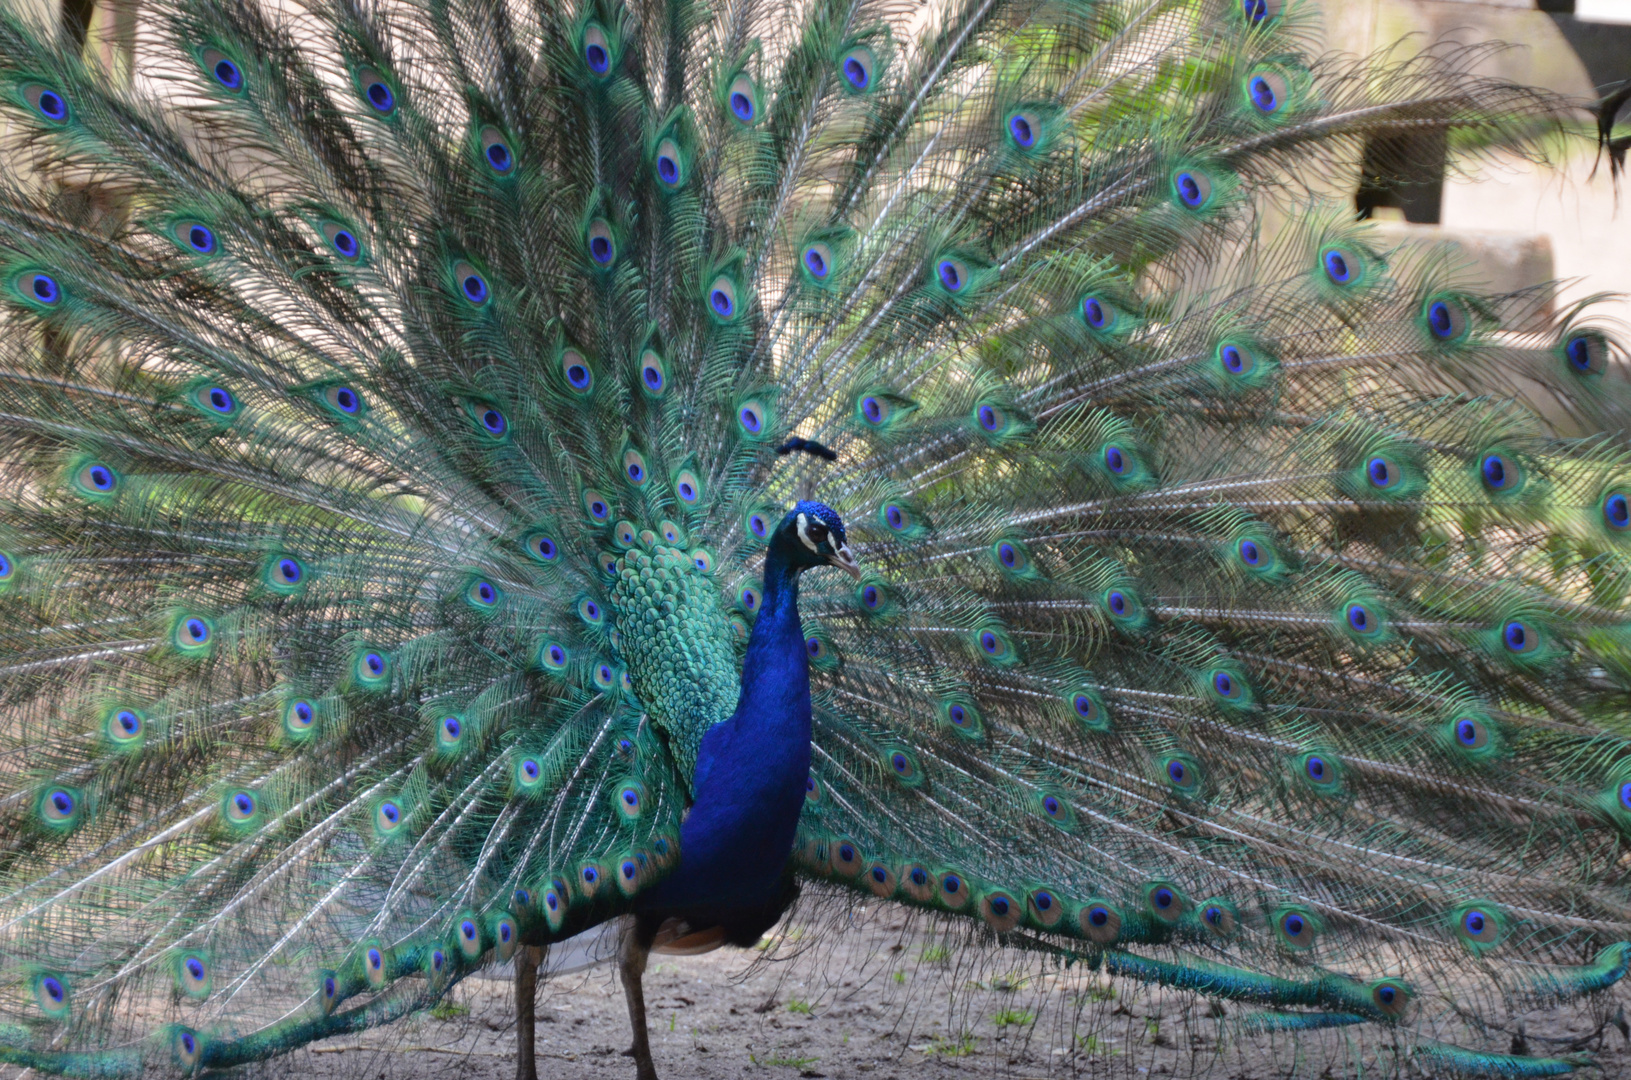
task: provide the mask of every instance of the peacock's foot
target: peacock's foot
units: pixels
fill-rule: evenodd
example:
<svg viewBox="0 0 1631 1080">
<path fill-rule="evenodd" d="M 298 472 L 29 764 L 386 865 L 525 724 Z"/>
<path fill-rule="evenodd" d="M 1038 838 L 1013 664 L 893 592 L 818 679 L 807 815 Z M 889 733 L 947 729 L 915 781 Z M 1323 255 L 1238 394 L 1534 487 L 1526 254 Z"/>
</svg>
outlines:
<svg viewBox="0 0 1631 1080">
<path fill-rule="evenodd" d="M 637 1080 L 658 1080 L 650 1052 L 642 980 L 650 950 L 654 927 L 645 926 L 642 920 L 632 919 L 626 928 L 620 953 L 620 972 L 628 1005 L 633 1038 L 632 1045 L 627 1055 L 634 1059 Z"/>
</svg>

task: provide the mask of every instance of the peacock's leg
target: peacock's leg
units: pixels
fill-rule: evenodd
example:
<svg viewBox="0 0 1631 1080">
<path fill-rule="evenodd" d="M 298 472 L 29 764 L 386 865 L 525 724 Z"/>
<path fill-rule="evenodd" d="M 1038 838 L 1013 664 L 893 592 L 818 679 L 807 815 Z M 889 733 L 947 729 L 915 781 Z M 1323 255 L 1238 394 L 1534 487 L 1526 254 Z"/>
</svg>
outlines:
<svg viewBox="0 0 1631 1080">
<path fill-rule="evenodd" d="M 632 920 L 624 935 L 620 951 L 620 973 L 628 1004 L 633 1038 L 630 1054 L 635 1060 L 637 1080 L 658 1080 L 650 1052 L 642 982 L 656 926 L 648 925 L 646 920 L 637 918 Z"/>
<path fill-rule="evenodd" d="M 537 946 L 522 946 L 514 955 L 517 1047 L 516 1080 L 537 1080 L 535 1053 L 535 995 L 538 969 L 542 961 L 542 949 Z"/>
</svg>

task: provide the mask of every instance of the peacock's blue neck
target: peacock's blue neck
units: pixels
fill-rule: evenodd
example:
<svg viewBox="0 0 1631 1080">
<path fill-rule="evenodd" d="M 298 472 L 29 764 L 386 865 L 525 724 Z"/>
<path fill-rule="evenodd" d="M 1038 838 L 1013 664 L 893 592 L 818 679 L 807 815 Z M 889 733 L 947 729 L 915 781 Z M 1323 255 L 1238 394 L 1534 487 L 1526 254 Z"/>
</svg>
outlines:
<svg viewBox="0 0 1631 1080">
<path fill-rule="evenodd" d="M 713 727 L 702 740 L 694 778 L 695 801 L 682 827 L 679 867 L 643 902 L 648 909 L 685 916 L 694 922 L 748 923 L 774 905 L 778 911 L 783 891 L 783 873 L 801 812 L 810 765 L 811 713 L 808 661 L 798 609 L 798 571 L 783 552 L 773 547 L 766 560 L 761 609 L 746 652 L 737 707 L 731 718 Z"/>
</svg>

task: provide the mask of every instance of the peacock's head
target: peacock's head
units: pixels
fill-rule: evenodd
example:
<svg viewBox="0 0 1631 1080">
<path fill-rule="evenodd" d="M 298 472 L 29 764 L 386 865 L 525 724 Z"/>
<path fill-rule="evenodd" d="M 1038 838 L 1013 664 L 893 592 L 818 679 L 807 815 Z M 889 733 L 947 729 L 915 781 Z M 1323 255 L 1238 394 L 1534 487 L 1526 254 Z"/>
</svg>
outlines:
<svg viewBox="0 0 1631 1080">
<path fill-rule="evenodd" d="M 845 570 L 858 580 L 862 572 L 847 546 L 844 525 L 837 513 L 822 503 L 801 500 L 783 519 L 770 540 L 771 549 L 784 557 L 790 565 L 799 570 L 825 565 L 833 565 Z"/>
</svg>

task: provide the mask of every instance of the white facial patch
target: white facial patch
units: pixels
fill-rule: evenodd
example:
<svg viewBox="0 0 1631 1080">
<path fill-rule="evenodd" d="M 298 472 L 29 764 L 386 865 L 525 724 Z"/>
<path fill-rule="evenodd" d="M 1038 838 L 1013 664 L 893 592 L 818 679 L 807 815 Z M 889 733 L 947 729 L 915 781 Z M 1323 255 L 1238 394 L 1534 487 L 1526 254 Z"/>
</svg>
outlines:
<svg viewBox="0 0 1631 1080">
<path fill-rule="evenodd" d="M 818 544 L 807 535 L 807 528 L 808 522 L 805 514 L 801 512 L 797 517 L 796 522 L 798 536 L 801 542 L 812 552 L 818 552 Z"/>
</svg>

